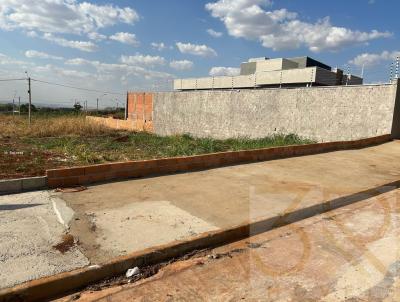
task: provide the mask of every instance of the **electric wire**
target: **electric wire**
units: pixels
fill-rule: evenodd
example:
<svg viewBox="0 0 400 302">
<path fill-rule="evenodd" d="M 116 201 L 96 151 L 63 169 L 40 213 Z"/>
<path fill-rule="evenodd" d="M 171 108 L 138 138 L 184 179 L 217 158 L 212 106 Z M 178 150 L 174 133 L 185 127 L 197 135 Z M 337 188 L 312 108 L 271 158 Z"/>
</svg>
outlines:
<svg viewBox="0 0 400 302">
<path fill-rule="evenodd" d="M 57 83 L 40 80 L 32 78 L 31 79 L 31 80 L 36 82 L 43 83 L 51 85 L 74 89 L 79 90 L 91 92 L 102 93 L 116 95 L 124 95 L 126 94 L 116 92 L 104 91 L 93 89 L 91 89 L 79 87 Z"/>
<path fill-rule="evenodd" d="M 17 81 L 28 80 L 25 78 L 18 78 L 16 79 L 0 79 L 0 82 L 13 81 Z"/>
</svg>

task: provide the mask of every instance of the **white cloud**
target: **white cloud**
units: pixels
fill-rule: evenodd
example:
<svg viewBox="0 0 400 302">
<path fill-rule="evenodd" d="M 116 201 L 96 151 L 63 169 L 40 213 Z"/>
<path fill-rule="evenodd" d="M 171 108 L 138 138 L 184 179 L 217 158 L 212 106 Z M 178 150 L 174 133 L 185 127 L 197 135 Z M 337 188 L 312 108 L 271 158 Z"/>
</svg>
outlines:
<svg viewBox="0 0 400 302">
<path fill-rule="evenodd" d="M 206 9 L 211 12 L 212 16 L 221 20 L 225 25 L 228 31 L 231 36 L 253 40 L 259 40 L 264 47 L 276 50 L 293 49 L 305 46 L 314 52 L 329 50 L 333 51 L 341 49 L 342 47 L 365 43 L 374 39 L 390 37 L 392 34 L 388 32 L 381 32 L 374 30 L 368 32 L 364 32 L 341 27 L 333 26 L 330 21 L 329 16 L 314 23 L 309 23 L 300 20 L 298 14 L 285 9 L 273 10 L 266 10 L 265 7 L 271 5 L 271 1 L 263 0 L 218 0 L 220 1 L 206 4 Z"/>
<path fill-rule="evenodd" d="M 210 76 L 236 76 L 240 74 L 240 68 L 224 67 L 212 67 L 209 73 Z"/>
<path fill-rule="evenodd" d="M 90 60 L 78 57 L 64 62 L 65 66 L 57 64 L 44 64 L 40 65 L 39 61 L 33 62 L 32 60 L 20 61 L 0 53 L 0 78 L 24 78 L 24 71 L 28 71 L 31 77 L 51 82 L 62 83 L 68 85 L 99 90 L 120 92 L 122 95 L 117 97 L 123 101 L 124 93 L 128 90 L 148 91 L 153 90 L 170 90 L 172 87 L 172 79 L 176 77 L 170 73 L 154 70 L 148 66 L 144 67 L 118 63 Z M 91 92 L 79 91 L 69 88 L 49 85 L 42 83 L 35 82 L 34 87 L 35 92 L 33 102 L 42 102 L 54 105 L 58 103 L 72 105 L 74 99 L 89 101 L 89 106 L 96 107 L 96 98 L 100 94 Z M 0 90 L 0 99 L 6 99 L 17 91 L 22 96 L 26 96 L 26 82 L 21 81 L 19 82 L 11 82 Z M 101 106 L 106 106 L 110 99 L 103 98 Z"/>
<path fill-rule="evenodd" d="M 89 77 L 94 78 L 94 75 L 90 73 L 82 71 L 67 69 L 66 69 L 49 64 L 42 66 L 37 66 L 33 68 L 33 71 L 39 73 L 48 73 L 59 76 L 62 76 L 75 79 L 76 78 L 83 78 L 88 79 Z"/>
<path fill-rule="evenodd" d="M 34 31 L 30 31 L 26 32 L 26 35 L 29 37 L 34 38 L 38 37 L 38 34 Z"/>
<path fill-rule="evenodd" d="M 31 62 L 27 62 L 14 59 L 4 54 L 0 53 L 0 65 L 20 66 L 24 66 L 22 67 L 33 65 Z"/>
<path fill-rule="evenodd" d="M 13 30 L 18 28 L 31 31 L 33 30 L 45 33 L 54 33 L 85 34 L 95 32 L 99 29 L 111 26 L 120 23 L 132 24 L 139 20 L 139 16 L 135 10 L 129 7 L 121 8 L 112 4 L 100 5 L 84 2 L 79 2 L 75 0 L 2 0 L 0 10 L 0 28 L 7 30 Z"/>
<path fill-rule="evenodd" d="M 68 65 L 90 65 L 90 63 L 91 61 L 81 58 L 73 58 L 75 59 L 70 59 L 65 61 L 65 64 Z"/>
<path fill-rule="evenodd" d="M 105 62 L 87 60 L 82 58 L 76 58 L 68 60 L 64 63 L 67 65 L 83 66 L 86 65 L 91 66 L 96 69 L 96 71 L 104 77 L 109 76 L 116 78 L 135 76 L 147 79 L 169 79 L 173 78 L 173 75 L 163 72 L 148 69 L 148 67 L 136 66 L 129 63 L 137 63 L 141 60 L 133 60 L 131 55 L 131 57 L 125 57 L 123 60 L 121 56 L 121 60 L 122 64 L 108 63 L 103 63 Z M 147 61 L 142 65 L 149 65 L 149 59 Z"/>
<path fill-rule="evenodd" d="M 63 38 L 57 37 L 50 33 L 46 33 L 43 35 L 43 39 L 50 41 L 64 47 L 72 48 L 87 52 L 92 52 L 97 50 L 97 45 L 89 41 L 80 41 L 68 40 Z"/>
<path fill-rule="evenodd" d="M 357 56 L 353 59 L 348 62 L 356 66 L 363 66 L 368 67 L 377 65 L 385 61 L 392 61 L 397 59 L 395 58 L 400 56 L 400 51 L 394 51 L 390 52 L 388 51 L 384 51 L 381 53 L 364 53 Z"/>
<path fill-rule="evenodd" d="M 168 48 L 172 48 L 167 46 L 162 42 L 158 43 L 154 42 L 152 43 L 151 44 L 152 48 L 158 50 L 158 51 L 162 51 Z"/>
<path fill-rule="evenodd" d="M 137 54 L 133 56 L 126 56 L 122 55 L 120 59 L 121 62 L 125 64 L 131 65 L 148 66 L 165 65 L 166 61 L 163 57 Z"/>
<path fill-rule="evenodd" d="M 87 34 L 88 38 L 95 41 L 101 41 L 106 39 L 108 37 L 104 35 L 97 32 L 91 32 Z"/>
<path fill-rule="evenodd" d="M 205 45 L 198 45 L 189 43 L 185 43 L 177 42 L 176 45 L 180 52 L 184 54 L 189 54 L 193 55 L 206 57 L 217 56 L 217 54 L 215 50 Z"/>
<path fill-rule="evenodd" d="M 112 40 L 117 41 L 121 43 L 132 45 L 136 47 L 139 46 L 139 43 L 136 38 L 136 35 L 134 34 L 129 33 L 125 32 L 119 32 L 109 37 Z"/>
<path fill-rule="evenodd" d="M 181 60 L 179 61 L 175 60 L 170 62 L 170 67 L 177 70 L 181 70 L 180 71 L 192 69 L 194 64 L 193 63 L 192 61 L 186 60 Z"/>
<path fill-rule="evenodd" d="M 28 58 L 34 58 L 45 59 L 62 60 L 63 58 L 63 57 L 51 55 L 44 52 L 37 51 L 33 50 L 29 50 L 25 52 L 25 56 Z"/>
<path fill-rule="evenodd" d="M 217 38 L 222 37 L 223 33 L 222 32 L 218 32 L 212 29 L 208 29 L 207 32 L 209 35 L 215 38 Z"/>
</svg>

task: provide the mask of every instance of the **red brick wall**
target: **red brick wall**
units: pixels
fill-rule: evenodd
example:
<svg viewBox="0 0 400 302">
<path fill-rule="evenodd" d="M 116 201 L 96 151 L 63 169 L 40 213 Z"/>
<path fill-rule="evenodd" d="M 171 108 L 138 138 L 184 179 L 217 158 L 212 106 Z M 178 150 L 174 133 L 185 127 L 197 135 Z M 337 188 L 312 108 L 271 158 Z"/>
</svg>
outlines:
<svg viewBox="0 0 400 302">
<path fill-rule="evenodd" d="M 139 129 L 149 131 L 153 130 L 153 93 L 143 93 L 129 92 L 128 95 L 127 114 L 128 120 L 133 120 L 136 124 Z"/>
</svg>

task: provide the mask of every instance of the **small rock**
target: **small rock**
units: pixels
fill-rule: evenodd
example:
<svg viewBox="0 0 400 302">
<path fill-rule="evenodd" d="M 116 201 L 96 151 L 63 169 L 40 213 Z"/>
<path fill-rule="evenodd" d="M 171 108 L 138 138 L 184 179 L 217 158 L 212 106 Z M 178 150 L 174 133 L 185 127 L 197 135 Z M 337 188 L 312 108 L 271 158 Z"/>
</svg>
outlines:
<svg viewBox="0 0 400 302">
<path fill-rule="evenodd" d="M 139 274 L 140 273 L 140 269 L 137 267 L 132 268 L 134 269 L 128 269 L 126 273 L 126 277 L 129 278 L 130 278 L 134 276 Z"/>
<path fill-rule="evenodd" d="M 221 255 L 219 254 L 211 254 L 213 255 L 209 255 L 208 258 L 211 259 L 217 259 L 221 258 Z"/>
</svg>

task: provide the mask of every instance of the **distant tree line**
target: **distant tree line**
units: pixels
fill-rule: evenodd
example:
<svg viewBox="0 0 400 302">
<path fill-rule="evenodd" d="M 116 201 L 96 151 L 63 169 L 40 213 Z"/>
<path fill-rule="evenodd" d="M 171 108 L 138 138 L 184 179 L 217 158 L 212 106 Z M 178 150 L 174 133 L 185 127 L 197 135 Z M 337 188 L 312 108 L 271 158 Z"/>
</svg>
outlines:
<svg viewBox="0 0 400 302">
<path fill-rule="evenodd" d="M 18 112 L 18 105 L 14 105 L 11 103 L 7 103 L 9 104 L 0 104 L 0 112 L 12 112 L 13 110 L 17 112 Z M 21 104 L 20 108 L 20 112 L 23 113 L 24 113 L 28 112 L 29 104 L 27 103 L 25 104 Z M 33 112 L 37 112 L 38 110 L 35 105 L 32 104 L 31 107 L 31 111 Z"/>
<path fill-rule="evenodd" d="M 39 107 L 32 104 L 31 107 L 31 112 L 37 115 L 42 114 L 46 115 L 50 114 L 52 115 L 79 114 L 83 114 L 83 106 L 78 102 L 72 106 L 68 108 L 62 107 L 57 108 L 47 107 Z M 97 111 L 92 109 L 84 113 L 89 115 L 104 116 L 112 116 L 120 118 L 124 118 L 125 108 L 117 108 L 108 107 Z M 6 104 L 0 104 L 0 113 L 9 114 L 13 113 L 13 105 L 11 102 Z M 29 109 L 29 103 L 25 103 L 20 105 L 20 114 L 27 114 Z M 14 112 L 18 114 L 18 104 L 14 104 Z"/>
</svg>

